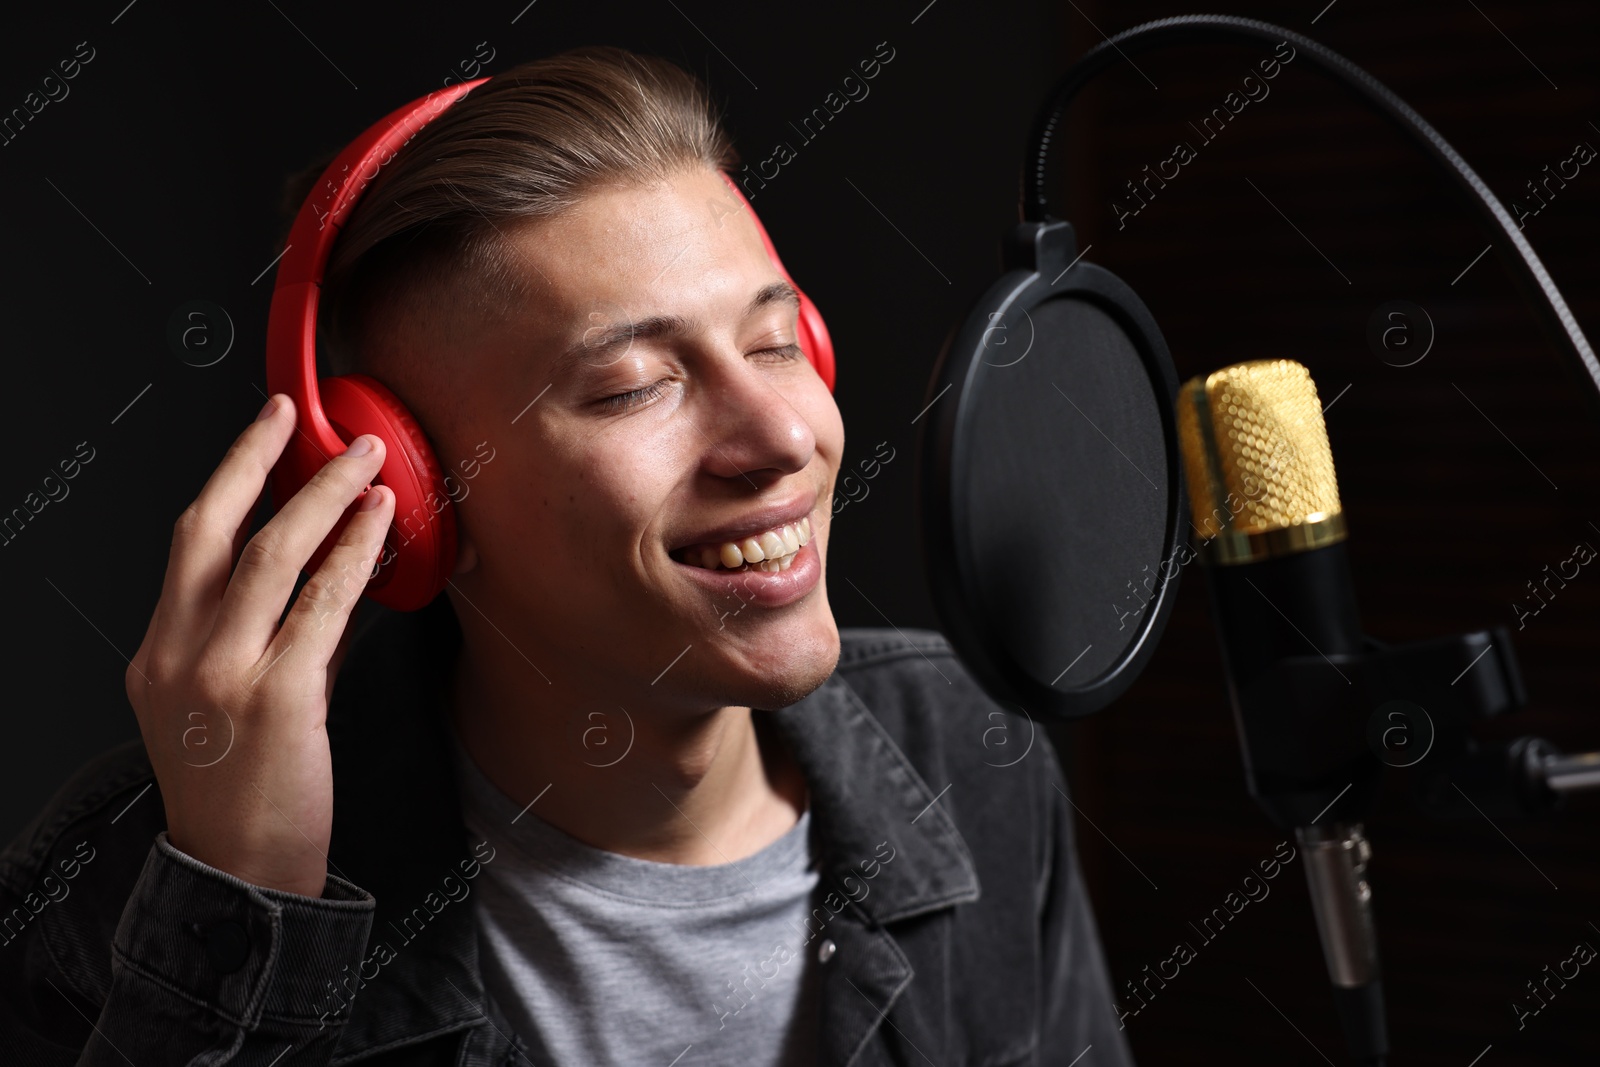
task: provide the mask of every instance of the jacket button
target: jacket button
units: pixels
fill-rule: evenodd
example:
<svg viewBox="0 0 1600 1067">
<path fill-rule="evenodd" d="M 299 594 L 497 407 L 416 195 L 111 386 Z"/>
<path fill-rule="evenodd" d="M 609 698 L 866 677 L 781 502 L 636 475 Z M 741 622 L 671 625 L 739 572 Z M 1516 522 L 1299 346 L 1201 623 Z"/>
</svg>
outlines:
<svg viewBox="0 0 1600 1067">
<path fill-rule="evenodd" d="M 826 939 L 819 945 L 818 956 L 818 960 L 824 964 L 836 953 L 836 944 L 830 939 Z"/>
<path fill-rule="evenodd" d="M 234 921 L 223 921 L 207 926 L 203 932 L 206 944 L 206 953 L 212 965 L 221 973 L 231 973 L 240 969 L 248 958 L 250 950 L 249 938 L 243 926 Z"/>
</svg>

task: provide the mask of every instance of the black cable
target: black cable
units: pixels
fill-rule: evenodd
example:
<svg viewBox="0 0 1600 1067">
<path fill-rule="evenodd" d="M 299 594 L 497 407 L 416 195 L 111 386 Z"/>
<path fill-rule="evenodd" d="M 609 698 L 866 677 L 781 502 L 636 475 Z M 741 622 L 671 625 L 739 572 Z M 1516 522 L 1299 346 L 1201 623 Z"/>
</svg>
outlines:
<svg viewBox="0 0 1600 1067">
<path fill-rule="evenodd" d="M 1148 22 L 1123 31 L 1089 50 L 1063 75 L 1034 124 L 1023 182 L 1023 213 L 1026 221 L 1050 221 L 1048 194 L 1051 184 L 1050 150 L 1069 101 L 1088 80 L 1105 67 L 1132 54 L 1168 45 L 1205 42 L 1286 41 L 1309 57 L 1313 65 L 1354 90 L 1419 146 L 1455 180 L 1489 219 L 1492 243 L 1513 255 L 1513 277 L 1538 310 L 1540 320 L 1567 354 L 1586 394 L 1600 415 L 1600 364 L 1553 280 L 1509 213 L 1482 180 L 1443 137 L 1409 105 L 1361 67 L 1314 40 L 1267 22 L 1228 15 L 1185 15 Z"/>
</svg>

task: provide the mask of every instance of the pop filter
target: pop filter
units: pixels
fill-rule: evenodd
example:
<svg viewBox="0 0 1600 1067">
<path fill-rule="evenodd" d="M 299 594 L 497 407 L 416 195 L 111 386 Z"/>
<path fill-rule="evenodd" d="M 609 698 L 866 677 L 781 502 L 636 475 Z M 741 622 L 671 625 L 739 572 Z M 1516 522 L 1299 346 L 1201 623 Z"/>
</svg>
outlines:
<svg viewBox="0 0 1600 1067">
<path fill-rule="evenodd" d="M 1153 316 L 1126 283 L 1080 257 L 1070 223 L 1052 221 L 1017 225 L 1004 245 L 1005 271 L 949 337 L 934 369 L 918 434 L 915 486 L 923 566 L 945 635 L 991 696 L 1059 719 L 1083 716 L 1106 706 L 1130 685 L 1154 651 L 1175 597 L 1187 513 L 1174 415 L 1178 378 Z"/>
</svg>

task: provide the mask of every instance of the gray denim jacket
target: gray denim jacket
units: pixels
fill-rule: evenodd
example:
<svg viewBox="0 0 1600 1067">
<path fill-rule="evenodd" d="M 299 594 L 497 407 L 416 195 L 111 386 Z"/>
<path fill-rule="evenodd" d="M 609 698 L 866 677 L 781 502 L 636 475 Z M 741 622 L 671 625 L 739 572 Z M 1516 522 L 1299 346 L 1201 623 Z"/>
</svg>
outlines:
<svg viewBox="0 0 1600 1067">
<path fill-rule="evenodd" d="M 329 876 L 321 899 L 258 888 L 182 854 L 166 843 L 163 804 L 140 742 L 114 748 L 83 767 L 0 856 L 0 1062 L 10 1067 L 165 1067 L 169 1065 L 484 1067 L 532 1062 L 480 981 L 470 885 L 486 857 L 462 827 L 441 714 L 443 685 L 461 635 L 447 598 L 405 616 L 367 603 L 329 712 L 336 795 Z M 830 1067 L 882 1065 L 1116 1067 L 1130 1064 L 1075 852 L 1071 819 L 1054 751 L 1043 729 L 993 703 L 964 670 L 941 635 L 929 630 L 845 629 L 838 669 L 819 690 L 774 714 L 807 776 L 820 877 L 814 902 L 828 920 L 813 942 L 822 972 L 819 1062 Z"/>
</svg>

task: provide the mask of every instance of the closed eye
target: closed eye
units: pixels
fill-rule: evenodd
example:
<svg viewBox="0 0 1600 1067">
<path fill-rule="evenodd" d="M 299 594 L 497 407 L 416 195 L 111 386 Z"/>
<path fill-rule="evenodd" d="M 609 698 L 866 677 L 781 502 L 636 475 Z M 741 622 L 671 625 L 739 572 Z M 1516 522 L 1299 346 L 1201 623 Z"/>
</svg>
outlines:
<svg viewBox="0 0 1600 1067">
<path fill-rule="evenodd" d="M 665 378 L 648 386 L 605 398 L 597 402 L 604 413 L 609 414 L 624 412 L 637 405 L 653 400 L 661 394 Z M 787 345 L 758 350 L 756 354 L 774 354 L 780 362 L 786 362 L 803 357 L 804 353 L 797 342 Z"/>
<path fill-rule="evenodd" d="M 651 400 L 660 395 L 662 383 L 656 382 L 649 386 L 639 389 L 605 398 L 599 402 L 601 409 L 608 414 L 627 410 L 635 404 Z"/>
</svg>

